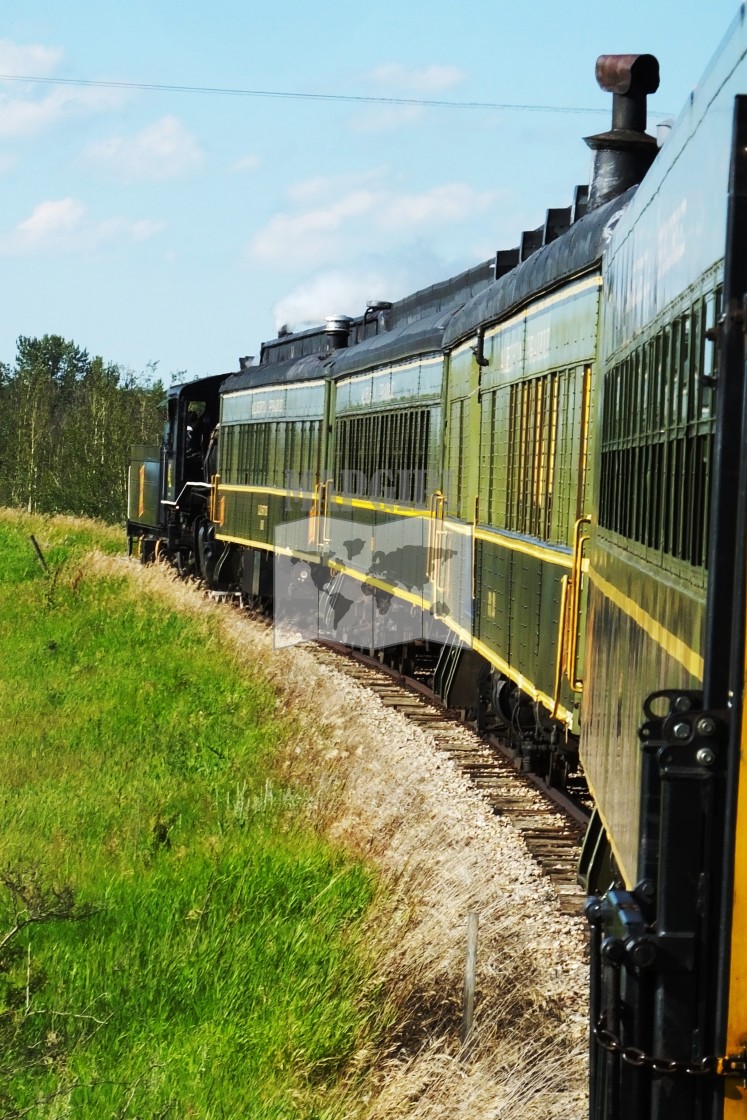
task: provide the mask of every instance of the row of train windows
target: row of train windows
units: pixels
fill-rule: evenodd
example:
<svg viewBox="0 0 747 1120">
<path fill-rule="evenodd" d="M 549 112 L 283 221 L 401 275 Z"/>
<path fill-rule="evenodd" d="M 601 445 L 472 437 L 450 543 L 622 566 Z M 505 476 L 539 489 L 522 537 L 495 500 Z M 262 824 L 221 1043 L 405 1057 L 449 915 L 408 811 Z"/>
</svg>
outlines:
<svg viewBox="0 0 747 1120">
<path fill-rule="evenodd" d="M 583 510 L 585 467 L 587 450 L 590 367 L 576 367 L 521 381 L 484 393 L 481 400 L 480 466 L 478 486 L 478 517 L 480 522 L 554 543 L 567 544 L 571 539 L 574 523 Z M 467 479 L 471 457 L 476 453 L 468 438 L 465 401 L 455 401 L 450 411 L 450 476 L 446 486 L 452 512 L 464 517 L 471 515 L 464 506 L 467 493 Z"/>
<path fill-rule="evenodd" d="M 715 325 L 720 313 L 721 294 L 720 289 L 702 298 L 605 375 L 601 447 L 600 526 L 697 568 L 705 568 L 707 559 L 710 476 L 714 424 L 712 387 L 702 381 L 715 375 L 715 347 L 706 337 L 706 330 Z"/>
<path fill-rule="evenodd" d="M 336 439 L 334 473 L 335 488 L 340 493 L 382 501 L 423 503 L 427 492 L 433 488 L 427 479 L 430 409 L 421 408 L 339 418 L 336 424 Z"/>
<path fill-rule="evenodd" d="M 721 292 L 719 288 L 698 300 L 688 311 L 676 318 L 609 372 L 605 378 L 602 439 L 605 446 L 663 431 L 673 432 L 699 421 L 711 421 L 712 390 L 704 385 L 701 378 L 715 375 L 716 349 L 706 332 L 715 327 L 720 314 Z"/>
<path fill-rule="evenodd" d="M 221 456 L 219 469 L 222 482 L 228 485 L 272 486 L 289 489 L 312 489 L 317 476 L 321 422 L 317 420 L 226 425 L 221 432 Z"/>
<path fill-rule="evenodd" d="M 705 568 L 708 548 L 708 517 L 712 436 L 689 433 L 684 437 L 602 453 L 601 472 L 600 524 L 624 537 L 684 561 L 696 568 Z"/>
</svg>

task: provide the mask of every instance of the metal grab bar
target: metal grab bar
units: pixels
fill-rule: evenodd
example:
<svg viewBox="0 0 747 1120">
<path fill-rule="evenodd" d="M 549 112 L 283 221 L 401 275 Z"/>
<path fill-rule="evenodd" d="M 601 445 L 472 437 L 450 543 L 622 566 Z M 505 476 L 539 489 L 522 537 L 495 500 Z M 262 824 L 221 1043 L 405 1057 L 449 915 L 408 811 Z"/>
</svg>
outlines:
<svg viewBox="0 0 747 1120">
<path fill-rule="evenodd" d="M 211 480 L 211 492 L 209 496 L 208 509 L 210 520 L 215 524 L 223 524 L 223 511 L 221 508 L 221 517 L 219 521 L 218 516 L 218 489 L 220 481 L 220 475 L 216 473 Z"/>
<path fill-rule="evenodd" d="M 439 537 L 438 522 L 443 520 L 444 515 L 445 499 L 441 491 L 435 490 L 431 496 L 430 502 L 426 562 L 426 578 L 436 586 L 435 570 L 437 566 L 436 544 Z"/>
<path fill-rule="evenodd" d="M 321 503 L 321 489 L 322 485 L 318 480 L 314 484 L 312 501 L 309 513 L 309 519 L 307 537 L 307 542 L 309 546 L 320 549 L 320 524 L 319 520 Z"/>
<path fill-rule="evenodd" d="M 587 515 L 577 519 L 574 529 L 574 540 L 572 566 L 569 584 L 569 603 L 565 669 L 566 675 L 573 693 L 583 692 L 583 680 L 576 677 L 576 668 L 580 622 L 581 587 L 583 571 L 584 548 L 589 539 L 589 534 L 583 532 L 583 527 L 591 523 L 591 517 Z"/>
<path fill-rule="evenodd" d="M 334 479 L 328 478 L 321 486 L 320 490 L 321 502 L 321 521 L 320 525 L 321 533 L 321 544 L 324 545 L 331 543 L 331 537 L 328 532 L 329 520 L 329 492 L 334 483 Z"/>
<path fill-rule="evenodd" d="M 561 582 L 561 603 L 559 623 L 558 644 L 556 659 L 554 687 L 554 701 L 551 715 L 552 719 L 556 719 L 560 702 L 560 692 L 565 662 L 564 656 L 566 645 L 569 576 L 563 575 Z"/>
</svg>

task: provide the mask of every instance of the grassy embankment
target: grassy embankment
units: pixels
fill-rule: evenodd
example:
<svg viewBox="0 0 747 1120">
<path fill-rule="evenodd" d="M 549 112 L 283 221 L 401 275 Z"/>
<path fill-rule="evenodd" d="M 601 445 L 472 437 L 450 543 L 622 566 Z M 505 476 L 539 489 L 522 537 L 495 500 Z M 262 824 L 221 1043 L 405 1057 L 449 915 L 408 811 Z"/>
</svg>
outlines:
<svg viewBox="0 0 747 1120">
<path fill-rule="evenodd" d="M 369 872 L 294 823 L 294 794 L 269 782 L 271 758 L 291 733 L 267 684 L 238 667 L 210 620 L 176 614 L 154 598 L 139 603 L 131 580 L 87 575 L 85 552 L 93 543 L 107 551 L 121 550 L 121 532 L 102 527 L 96 534 L 70 520 L 41 521 L 0 516 L 0 790 L 4 810 L 0 847 L 0 1116 L 66 1117 L 331 1118 L 338 1114 L 339 1093 L 367 1040 L 373 1008 L 360 993 L 373 990 L 358 931 L 375 893 Z M 28 539 L 35 532 L 52 571 L 46 576 Z"/>
</svg>

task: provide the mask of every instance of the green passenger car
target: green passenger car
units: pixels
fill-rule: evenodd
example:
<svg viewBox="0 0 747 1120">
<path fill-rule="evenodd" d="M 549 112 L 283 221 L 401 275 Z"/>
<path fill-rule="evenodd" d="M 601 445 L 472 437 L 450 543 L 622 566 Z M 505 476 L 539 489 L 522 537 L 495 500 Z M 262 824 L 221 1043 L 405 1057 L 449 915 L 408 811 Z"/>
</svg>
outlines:
<svg viewBox="0 0 747 1120">
<path fill-rule="evenodd" d="M 236 543 L 254 549 L 273 550 L 276 530 L 283 524 L 306 516 L 315 497 L 320 473 L 323 421 L 325 405 L 325 380 L 322 356 L 313 356 L 293 362 L 253 367 L 229 380 L 224 386 L 221 398 L 221 434 L 218 479 L 213 500 L 213 510 L 217 540 Z"/>
</svg>

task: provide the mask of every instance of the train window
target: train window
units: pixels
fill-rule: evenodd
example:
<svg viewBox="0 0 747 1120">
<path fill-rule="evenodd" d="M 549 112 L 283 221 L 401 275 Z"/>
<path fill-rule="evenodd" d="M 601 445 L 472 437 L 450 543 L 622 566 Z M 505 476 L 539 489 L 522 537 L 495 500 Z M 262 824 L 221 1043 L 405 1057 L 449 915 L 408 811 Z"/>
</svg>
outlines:
<svg viewBox="0 0 747 1120">
<path fill-rule="evenodd" d="M 700 299 L 612 369 L 605 375 L 601 438 L 600 526 L 695 568 L 705 568 L 707 556 L 707 527 L 713 421 L 709 390 L 701 378 L 708 375 L 710 361 L 705 334 L 710 319 L 715 318 L 718 292 Z"/>
<path fill-rule="evenodd" d="M 389 500 L 420 503 L 424 502 L 430 413 L 428 409 L 400 410 L 342 417 L 336 421 L 335 484 L 337 491 L 352 497 L 367 497 L 378 501 Z"/>
<path fill-rule="evenodd" d="M 555 372 L 504 387 L 483 398 L 483 424 L 484 442 L 490 449 L 481 478 L 481 509 L 485 510 L 490 524 L 554 543 L 570 543 L 575 519 L 584 512 L 589 411 L 590 367 L 579 367 Z M 621 410 L 626 387 L 622 378 L 618 378 L 616 389 Z M 486 425 L 491 425 L 489 442 Z"/>
</svg>

